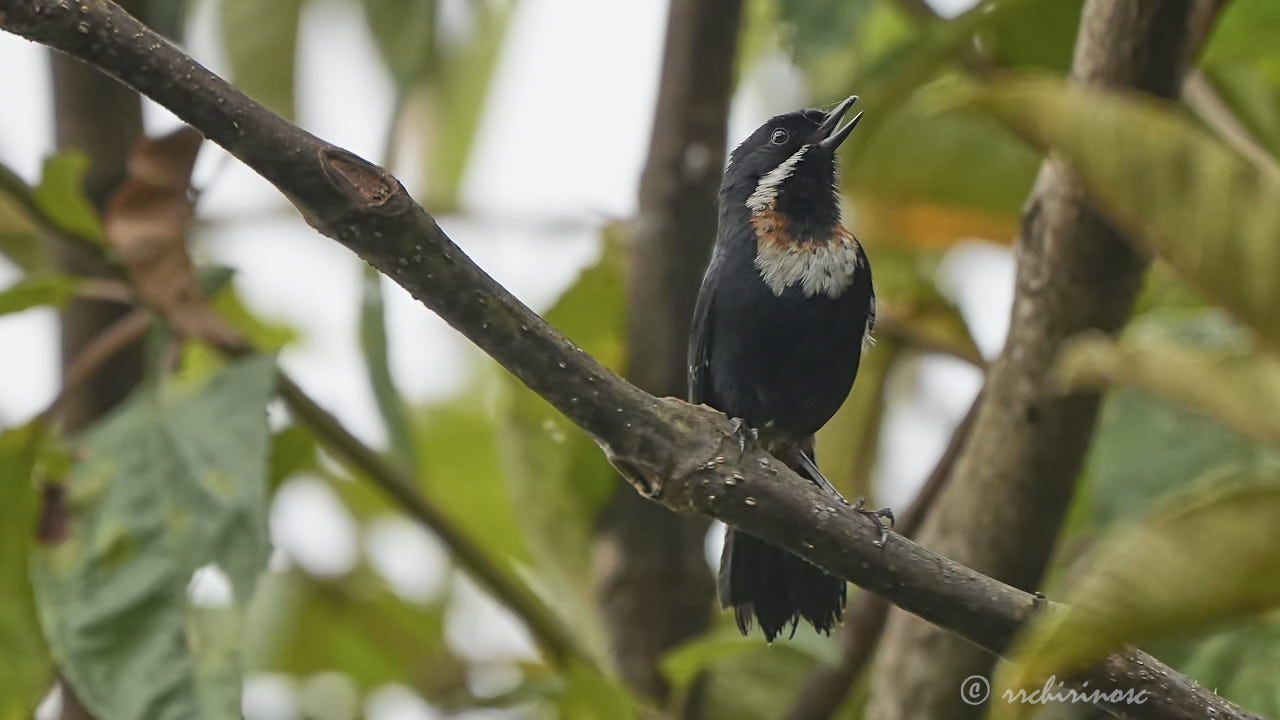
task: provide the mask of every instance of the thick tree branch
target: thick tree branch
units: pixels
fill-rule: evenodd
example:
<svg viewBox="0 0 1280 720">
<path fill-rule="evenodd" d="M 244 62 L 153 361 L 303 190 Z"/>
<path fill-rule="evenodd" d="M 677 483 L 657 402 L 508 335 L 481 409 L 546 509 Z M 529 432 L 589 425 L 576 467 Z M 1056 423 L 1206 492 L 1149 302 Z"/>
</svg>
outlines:
<svg viewBox="0 0 1280 720">
<path fill-rule="evenodd" d="M 740 0 L 674 0 L 669 7 L 661 77 L 648 156 L 640 182 L 638 214 L 631 226 L 628 250 L 626 378 L 644 391 L 660 396 L 683 396 L 686 391 L 686 340 L 701 276 L 716 232 L 716 197 L 725 149 L 726 122 L 741 5 Z M 657 663 L 665 651 L 704 630 L 711 616 L 713 587 L 703 551 L 708 522 L 704 517 L 672 514 L 621 484 L 600 518 L 594 569 L 598 595 L 614 659 L 624 681 L 644 694 L 661 699 L 668 690 Z"/>
<path fill-rule="evenodd" d="M 333 237 L 394 279 L 594 437 L 615 464 L 638 489 L 676 512 L 706 514 L 751 532 L 997 653 L 1034 611 L 1035 597 L 982 575 L 896 535 L 882 549 L 875 546 L 879 531 L 850 507 L 836 504 L 755 445 L 740 451 L 727 418 L 709 409 L 652 397 L 617 377 L 549 326 L 484 273 L 449 240 L 434 221 L 385 170 L 303 132 L 242 95 L 106 0 L 0 0 L 0 27 L 75 55 L 124 81 L 164 105 L 256 170 L 289 196 L 316 228 Z M 1102 685 L 1150 689 L 1152 701 L 1125 709 L 1135 718 L 1254 718 L 1147 657 L 1115 656 L 1089 676 Z"/>
</svg>

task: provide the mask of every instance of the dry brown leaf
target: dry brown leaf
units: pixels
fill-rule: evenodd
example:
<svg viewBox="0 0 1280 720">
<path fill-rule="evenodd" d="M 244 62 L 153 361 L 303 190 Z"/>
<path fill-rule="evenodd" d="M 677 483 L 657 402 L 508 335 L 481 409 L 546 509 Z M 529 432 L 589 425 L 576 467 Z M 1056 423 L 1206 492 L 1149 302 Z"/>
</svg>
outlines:
<svg viewBox="0 0 1280 720">
<path fill-rule="evenodd" d="M 128 161 L 126 179 L 108 200 L 105 217 L 107 239 L 120 255 L 140 298 L 148 305 L 160 311 L 180 335 L 200 338 L 222 347 L 243 345 L 241 338 L 207 305 L 186 246 L 187 234 L 194 215 L 189 181 L 203 137 L 191 128 L 183 128 L 159 139 L 142 138 L 136 143 Z"/>
</svg>

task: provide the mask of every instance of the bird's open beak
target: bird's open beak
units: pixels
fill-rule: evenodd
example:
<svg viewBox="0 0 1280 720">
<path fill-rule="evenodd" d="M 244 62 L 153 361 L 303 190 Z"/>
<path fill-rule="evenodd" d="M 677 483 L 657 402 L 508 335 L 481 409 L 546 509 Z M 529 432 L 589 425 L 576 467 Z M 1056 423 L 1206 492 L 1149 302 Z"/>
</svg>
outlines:
<svg viewBox="0 0 1280 720">
<path fill-rule="evenodd" d="M 847 138 L 862 116 L 862 112 L 857 113 L 852 119 L 842 127 L 836 129 L 843 117 L 859 98 L 853 94 L 828 114 L 815 133 L 815 138 L 821 148 L 833 151 Z"/>
</svg>

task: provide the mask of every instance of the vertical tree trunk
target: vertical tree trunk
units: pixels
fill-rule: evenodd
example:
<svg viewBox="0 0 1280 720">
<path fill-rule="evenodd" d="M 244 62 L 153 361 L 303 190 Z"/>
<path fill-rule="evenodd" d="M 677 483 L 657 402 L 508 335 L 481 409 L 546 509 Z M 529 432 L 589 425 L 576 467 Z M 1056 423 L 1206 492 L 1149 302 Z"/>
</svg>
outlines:
<svg viewBox="0 0 1280 720">
<path fill-rule="evenodd" d="M 1115 332 L 1128 320 L 1146 264 L 1127 241 L 1092 208 L 1082 188 L 1060 162 L 1045 161 L 1025 210 L 1016 251 L 1018 262 L 1015 299 L 1006 347 L 990 371 L 981 410 L 954 474 L 920 533 L 919 541 L 930 549 L 1007 583 L 1030 590 L 1039 584 L 1069 502 L 1095 422 L 1100 396 L 1096 392 L 1060 397 L 1046 380 L 1062 340 L 1086 329 Z M 1135 88 L 1163 98 L 1175 98 L 1196 33 L 1192 0 L 1087 0 L 1075 49 L 1072 75 L 1076 82 L 1097 86 Z M 994 658 L 983 650 L 901 611 L 893 612 L 874 671 L 868 717 L 879 720 L 979 717 L 984 708 L 960 702 L 960 683 L 971 674 L 990 675 Z"/>
<path fill-rule="evenodd" d="M 90 166 L 85 181 L 85 192 L 92 203 L 101 209 L 110 193 L 124 176 L 126 160 L 136 139 L 142 134 L 141 103 L 136 93 L 87 65 L 57 52 L 51 52 L 55 110 L 56 140 L 59 150 L 77 149 L 88 155 Z M 126 396 L 141 378 L 143 366 L 143 343 L 136 343 L 119 352 L 67 398 L 62 415 L 67 430 L 74 431 L 83 428 Z M 76 299 L 61 314 L 61 354 L 63 370 L 96 335 L 125 314 L 129 310 L 120 304 Z M 63 252 L 59 259 L 64 271 L 81 275 L 101 275 L 104 271 L 81 256 Z M 126 9 L 137 11 L 126 2 Z"/>
<path fill-rule="evenodd" d="M 687 334 L 698 287 L 716 231 L 716 198 L 725 152 L 725 128 L 741 6 L 739 0 L 671 0 L 662 72 L 649 153 L 641 180 L 639 213 L 634 223 L 629 252 L 627 377 L 641 388 L 658 395 L 684 397 L 687 383 L 686 356 Z M 708 524 L 705 518 L 677 515 L 637 495 L 622 483 L 603 515 L 596 549 L 598 590 L 614 659 L 625 681 L 639 692 L 662 699 L 668 690 L 656 666 L 662 652 L 705 629 L 711 612 L 713 587 L 702 549 Z"/>
<path fill-rule="evenodd" d="M 135 92 L 93 68 L 60 53 L 50 51 L 57 146 L 59 150 L 76 149 L 87 155 L 90 164 L 83 186 L 89 200 L 101 211 L 110 193 L 124 177 L 126 161 L 136 139 L 143 134 L 140 99 Z M 144 349 L 142 341 L 126 346 L 65 398 L 60 415 L 65 430 L 71 433 L 84 428 L 124 399 L 139 382 L 144 370 Z M 63 373 L 89 342 L 129 311 L 127 307 L 114 303 L 75 299 L 60 314 L 61 361 Z M 59 248 L 58 257 L 61 268 L 68 273 L 88 276 L 103 275 L 106 271 L 80 255 Z M 63 720 L 91 720 L 91 716 L 65 681 L 60 681 Z M 139 10 L 140 2 L 120 3 L 133 14 Z"/>
</svg>

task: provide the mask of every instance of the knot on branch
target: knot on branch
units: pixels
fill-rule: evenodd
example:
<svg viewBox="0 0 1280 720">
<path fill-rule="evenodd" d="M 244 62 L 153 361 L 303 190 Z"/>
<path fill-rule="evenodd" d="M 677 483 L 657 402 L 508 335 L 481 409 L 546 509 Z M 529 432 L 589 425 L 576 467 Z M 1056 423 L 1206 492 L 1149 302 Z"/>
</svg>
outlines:
<svg viewBox="0 0 1280 720">
<path fill-rule="evenodd" d="M 348 151 L 330 146 L 319 150 L 319 161 L 325 175 L 333 187 L 351 200 L 356 209 L 385 215 L 398 214 L 405 206 L 407 195 L 398 181 L 384 169 Z"/>
<path fill-rule="evenodd" d="M 598 441 L 610 461 L 625 479 L 643 496 L 680 513 L 708 513 L 716 503 L 732 493 L 729 489 L 745 480 L 742 464 L 760 448 L 743 448 L 725 416 L 705 406 L 697 406 L 672 398 L 658 400 L 657 424 L 636 427 L 612 443 Z"/>
</svg>

